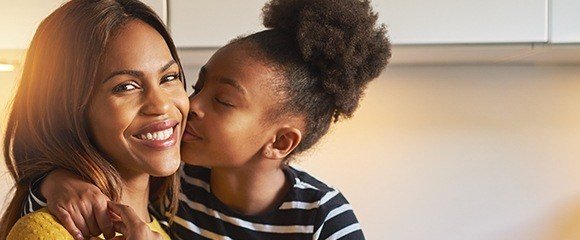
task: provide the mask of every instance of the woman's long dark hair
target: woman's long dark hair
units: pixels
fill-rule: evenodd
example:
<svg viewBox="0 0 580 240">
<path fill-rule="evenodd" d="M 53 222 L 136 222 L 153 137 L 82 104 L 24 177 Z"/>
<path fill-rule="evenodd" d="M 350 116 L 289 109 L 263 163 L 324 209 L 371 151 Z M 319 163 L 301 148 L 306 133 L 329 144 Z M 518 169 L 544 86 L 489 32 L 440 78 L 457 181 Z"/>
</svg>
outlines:
<svg viewBox="0 0 580 240">
<path fill-rule="evenodd" d="M 11 108 L 5 134 L 3 152 L 8 170 L 15 181 L 14 194 L 0 222 L 0 239 L 5 239 L 8 233 L 20 216 L 31 181 L 54 168 L 60 168 L 72 171 L 98 187 L 112 200 L 119 200 L 123 183 L 119 174 L 104 154 L 100 152 L 92 140 L 87 117 L 87 110 L 97 82 L 96 77 L 104 55 L 107 43 L 118 28 L 130 20 L 135 19 L 145 22 L 158 31 L 164 39 L 180 69 L 182 70 L 174 43 L 164 25 L 154 11 L 139 1 L 135 0 L 71 0 L 59 8 L 42 21 L 35 34 L 27 53 L 19 86 Z M 155 183 L 151 185 L 150 198 L 153 202 L 160 202 L 167 190 L 173 194 L 170 210 L 174 213 L 177 208 L 178 178 L 175 174 L 164 178 L 155 178 Z"/>
</svg>

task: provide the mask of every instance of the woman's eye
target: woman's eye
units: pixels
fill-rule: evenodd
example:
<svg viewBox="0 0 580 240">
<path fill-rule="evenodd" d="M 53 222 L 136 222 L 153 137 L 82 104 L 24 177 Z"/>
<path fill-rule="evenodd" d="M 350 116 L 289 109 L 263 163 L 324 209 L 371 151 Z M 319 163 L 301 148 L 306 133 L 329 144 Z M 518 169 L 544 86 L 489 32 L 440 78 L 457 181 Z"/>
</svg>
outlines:
<svg viewBox="0 0 580 240">
<path fill-rule="evenodd" d="M 180 74 L 171 74 L 163 77 L 162 82 L 168 82 L 176 80 L 181 80 Z"/>
<path fill-rule="evenodd" d="M 113 90 L 114 93 L 117 93 L 131 91 L 137 89 L 138 87 L 135 83 L 131 82 L 133 83 L 124 83 L 116 86 Z"/>
</svg>

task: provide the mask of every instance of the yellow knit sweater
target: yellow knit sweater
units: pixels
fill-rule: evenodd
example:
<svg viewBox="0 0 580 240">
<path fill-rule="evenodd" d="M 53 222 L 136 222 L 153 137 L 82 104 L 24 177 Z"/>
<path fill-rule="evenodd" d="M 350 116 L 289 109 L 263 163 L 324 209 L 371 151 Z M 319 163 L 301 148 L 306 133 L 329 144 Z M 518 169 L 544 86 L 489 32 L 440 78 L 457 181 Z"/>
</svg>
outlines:
<svg viewBox="0 0 580 240">
<path fill-rule="evenodd" d="M 13 227 L 8 235 L 7 240 L 51 240 L 55 239 L 64 240 L 74 240 L 73 236 L 69 234 L 67 230 L 62 226 L 54 216 L 50 214 L 46 208 L 44 208 L 27 215 L 19 219 Z M 165 240 L 170 240 L 170 238 L 155 218 L 153 218 L 153 222 L 147 224 L 152 230 L 161 234 Z M 105 238 L 101 235 L 99 239 L 103 239 Z"/>
</svg>

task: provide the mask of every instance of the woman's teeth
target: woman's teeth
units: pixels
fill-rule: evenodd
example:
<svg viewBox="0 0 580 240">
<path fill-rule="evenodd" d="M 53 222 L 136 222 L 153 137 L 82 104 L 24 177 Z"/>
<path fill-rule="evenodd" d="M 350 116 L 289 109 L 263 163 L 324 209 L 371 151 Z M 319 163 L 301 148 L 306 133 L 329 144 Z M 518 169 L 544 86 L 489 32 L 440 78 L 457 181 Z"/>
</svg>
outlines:
<svg viewBox="0 0 580 240">
<path fill-rule="evenodd" d="M 161 131 L 143 134 L 140 135 L 140 139 L 145 140 L 165 140 L 169 138 L 170 138 L 173 133 L 173 128 L 171 128 Z"/>
</svg>

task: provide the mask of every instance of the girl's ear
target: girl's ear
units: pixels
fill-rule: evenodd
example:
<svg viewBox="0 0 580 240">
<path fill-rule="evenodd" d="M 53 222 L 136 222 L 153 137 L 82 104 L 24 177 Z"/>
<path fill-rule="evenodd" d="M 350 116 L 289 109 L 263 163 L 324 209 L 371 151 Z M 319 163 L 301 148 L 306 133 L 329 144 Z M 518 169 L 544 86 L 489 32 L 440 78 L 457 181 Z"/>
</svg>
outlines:
<svg viewBox="0 0 580 240">
<path fill-rule="evenodd" d="M 300 130 L 296 128 L 290 127 L 283 127 L 277 131 L 276 136 L 263 147 L 262 152 L 262 156 L 265 158 L 275 160 L 283 159 L 287 156 L 298 146 L 301 141 L 302 135 Z"/>
</svg>

